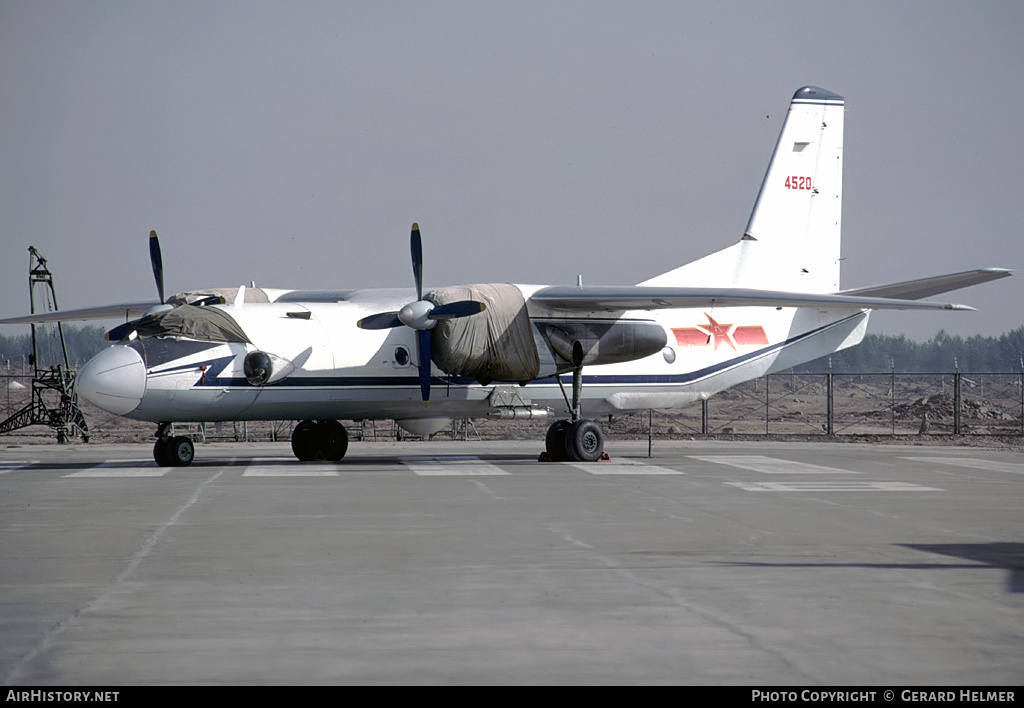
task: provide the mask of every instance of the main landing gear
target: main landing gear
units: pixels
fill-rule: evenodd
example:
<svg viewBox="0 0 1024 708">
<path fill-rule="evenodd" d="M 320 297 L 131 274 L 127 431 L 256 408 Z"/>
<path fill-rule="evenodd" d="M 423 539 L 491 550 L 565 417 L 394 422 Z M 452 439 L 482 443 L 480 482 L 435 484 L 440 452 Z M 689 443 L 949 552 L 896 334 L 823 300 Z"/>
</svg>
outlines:
<svg viewBox="0 0 1024 708">
<path fill-rule="evenodd" d="M 299 461 L 340 461 L 345 455 L 348 445 L 348 435 L 343 425 L 335 420 L 312 421 L 304 420 L 297 425 L 292 434 L 291 443 L 293 452 Z"/>
<path fill-rule="evenodd" d="M 549 428 L 546 437 L 545 450 L 540 459 L 548 461 L 571 461 L 592 462 L 607 458 L 603 450 L 604 440 L 603 429 L 596 421 L 582 418 L 580 403 L 582 387 L 582 367 L 576 367 L 573 371 L 573 399 L 570 405 L 571 419 L 557 421 Z"/>
<path fill-rule="evenodd" d="M 585 419 L 580 419 L 575 421 L 561 420 L 554 423 L 547 431 L 545 459 L 549 461 L 571 461 L 594 462 L 603 458 L 604 431 L 596 421 Z"/>
<path fill-rule="evenodd" d="M 183 436 L 169 436 L 165 434 L 171 423 L 161 423 L 157 431 L 157 439 L 154 445 L 153 454 L 156 462 L 160 467 L 175 466 L 189 466 L 194 458 L 194 444 L 190 438 Z"/>
</svg>

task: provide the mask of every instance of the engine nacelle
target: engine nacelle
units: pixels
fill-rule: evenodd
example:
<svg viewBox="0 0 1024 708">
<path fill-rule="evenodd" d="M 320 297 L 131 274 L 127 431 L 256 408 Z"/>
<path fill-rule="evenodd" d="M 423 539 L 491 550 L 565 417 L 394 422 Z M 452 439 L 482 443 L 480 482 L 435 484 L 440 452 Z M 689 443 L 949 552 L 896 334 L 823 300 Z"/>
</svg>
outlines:
<svg viewBox="0 0 1024 708">
<path fill-rule="evenodd" d="M 611 323 L 577 320 L 560 322 L 556 325 L 547 324 L 544 328 L 545 334 L 555 353 L 575 368 L 587 365 L 616 363 L 637 360 L 661 351 L 667 345 L 667 336 L 663 327 L 654 321 L 622 321 Z"/>
<path fill-rule="evenodd" d="M 519 288 L 510 284 L 479 284 L 445 288 L 429 292 L 424 298 L 438 305 L 464 300 L 482 302 L 487 306 L 484 311 L 469 317 L 441 320 L 432 331 L 432 361 L 443 371 L 454 376 L 468 376 L 485 385 L 493 381 L 526 383 L 538 377 L 542 369 L 541 358 L 543 353 L 545 375 L 582 366 L 632 361 L 660 352 L 667 344 L 666 330 L 653 320 L 615 320 L 580 318 L 546 318 L 536 325 L 538 337 L 534 338 L 534 326 L 527 312 L 525 300 Z"/>
<path fill-rule="evenodd" d="M 429 292 L 425 298 L 438 305 L 464 300 L 472 300 L 484 303 L 487 309 L 470 317 L 441 320 L 432 332 L 432 361 L 447 374 L 472 377 L 484 385 L 492 381 L 513 382 L 526 382 L 536 378 L 540 370 L 540 362 L 523 296 L 519 288 L 510 284 L 481 284 L 449 287 Z"/>
</svg>

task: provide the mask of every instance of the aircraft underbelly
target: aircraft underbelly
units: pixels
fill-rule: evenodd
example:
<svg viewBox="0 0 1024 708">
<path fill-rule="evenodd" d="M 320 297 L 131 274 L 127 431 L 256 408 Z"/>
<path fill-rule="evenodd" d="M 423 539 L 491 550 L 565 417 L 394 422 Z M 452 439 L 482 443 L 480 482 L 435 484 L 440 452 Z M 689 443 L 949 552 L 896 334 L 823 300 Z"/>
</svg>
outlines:
<svg viewBox="0 0 1024 708">
<path fill-rule="evenodd" d="M 160 388 L 150 385 L 143 403 L 127 417 L 136 419 L 158 421 L 208 421 L 244 419 L 246 413 L 258 396 L 258 390 L 234 387 L 228 388 L 208 388 L 190 385 L 178 388 L 166 387 Z"/>
<path fill-rule="evenodd" d="M 480 387 L 452 386 L 446 391 L 440 385 L 429 407 L 424 407 L 417 384 L 387 386 L 352 383 L 314 386 L 278 386 L 265 388 L 243 417 L 250 419 L 380 419 L 441 416 L 456 417 L 486 415 L 488 408 L 486 400 L 487 392 Z"/>
</svg>

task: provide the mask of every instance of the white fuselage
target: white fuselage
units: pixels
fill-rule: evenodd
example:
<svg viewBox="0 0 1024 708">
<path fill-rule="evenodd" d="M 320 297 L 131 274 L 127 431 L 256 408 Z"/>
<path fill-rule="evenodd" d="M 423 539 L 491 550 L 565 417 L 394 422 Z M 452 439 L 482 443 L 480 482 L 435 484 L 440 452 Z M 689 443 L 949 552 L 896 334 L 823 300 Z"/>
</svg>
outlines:
<svg viewBox="0 0 1024 708">
<path fill-rule="evenodd" d="M 749 307 L 669 310 L 580 315 L 530 307 L 529 315 L 543 364 L 540 375 L 524 387 L 514 382 L 489 382 L 486 386 L 465 377 L 450 377 L 433 366 L 429 408 L 422 401 L 417 376 L 416 331 L 405 327 L 379 330 L 360 329 L 356 324 L 363 317 L 409 301 L 403 293 L 366 291 L 341 302 L 279 302 L 222 306 L 245 332 L 251 342 L 215 342 L 169 337 L 139 337 L 101 352 L 80 374 L 79 388 L 93 403 L 129 418 L 160 422 L 169 421 L 458 418 L 486 416 L 508 405 L 548 409 L 555 415 L 568 414 L 567 393 L 571 366 L 548 351 L 541 331 L 545 324 L 581 320 L 635 320 L 658 324 L 664 330 L 667 346 L 661 352 L 633 361 L 583 367 L 582 407 L 587 416 L 615 415 L 637 410 L 680 408 L 741 382 L 795 365 L 860 342 L 866 327 L 868 311 Z M 97 383 L 97 373 L 109 383 L 129 366 L 105 367 L 102 359 L 121 346 L 138 351 L 145 368 L 144 385 L 110 403 Z M 250 385 L 242 368 L 246 355 L 257 350 L 273 355 L 280 377 L 265 385 Z M 518 286 L 527 299 L 537 286 Z"/>
</svg>

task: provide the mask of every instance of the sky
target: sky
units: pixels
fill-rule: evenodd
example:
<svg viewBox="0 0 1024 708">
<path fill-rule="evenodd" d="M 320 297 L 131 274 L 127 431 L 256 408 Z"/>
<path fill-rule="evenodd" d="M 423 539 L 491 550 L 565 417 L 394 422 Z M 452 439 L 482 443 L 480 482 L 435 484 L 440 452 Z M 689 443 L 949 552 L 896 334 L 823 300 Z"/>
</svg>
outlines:
<svg viewBox="0 0 1024 708">
<path fill-rule="evenodd" d="M 477 282 L 566 284 L 621 285 L 636 283 L 735 243 L 742 234 L 793 93 L 805 84 L 846 96 L 842 288 L 854 288 L 990 266 L 1018 269 L 1024 263 L 1019 216 L 1024 206 L 1023 2 L 741 2 L 459 1 L 305 2 L 0 0 L 0 318 L 28 313 L 28 246 L 47 257 L 62 310 L 156 297 L 146 242 L 152 228 L 161 236 L 167 292 L 244 284 L 288 288 L 412 287 L 408 234 L 413 221 L 423 230 L 426 288 Z M 1024 274 L 939 297 L 977 307 L 977 313 L 875 313 L 868 331 L 925 340 L 937 333 L 996 336 L 1023 325 Z"/>
</svg>

